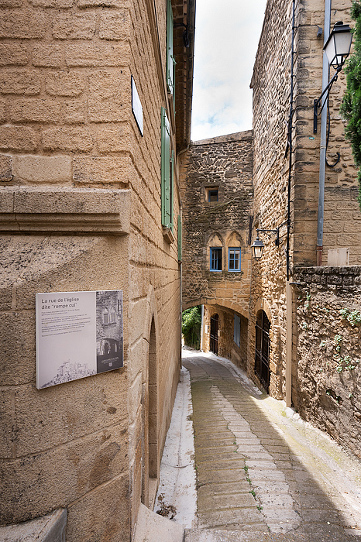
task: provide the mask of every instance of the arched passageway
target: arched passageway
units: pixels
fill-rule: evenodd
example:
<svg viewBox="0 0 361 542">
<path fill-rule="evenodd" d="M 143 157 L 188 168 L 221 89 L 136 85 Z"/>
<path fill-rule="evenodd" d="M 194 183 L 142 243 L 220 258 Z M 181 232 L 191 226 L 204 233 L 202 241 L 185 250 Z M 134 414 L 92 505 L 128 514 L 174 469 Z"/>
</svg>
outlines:
<svg viewBox="0 0 361 542">
<path fill-rule="evenodd" d="M 142 470 L 142 501 L 147 507 L 152 506 L 154 499 L 156 490 L 159 467 L 158 454 L 158 399 L 156 341 L 155 323 L 153 319 L 151 327 L 149 341 L 148 364 L 148 391 L 146 399 L 144 403 L 144 436 Z"/>
<path fill-rule="evenodd" d="M 256 329 L 256 337 L 255 360 L 255 372 L 261 383 L 267 392 L 269 391 L 270 377 L 269 355 L 270 345 L 269 330 L 270 332 L 270 322 L 266 314 L 263 310 L 257 312 Z"/>
<path fill-rule="evenodd" d="M 219 315 L 216 313 L 211 316 L 210 323 L 210 351 L 218 355 L 218 344 L 219 322 Z"/>
</svg>

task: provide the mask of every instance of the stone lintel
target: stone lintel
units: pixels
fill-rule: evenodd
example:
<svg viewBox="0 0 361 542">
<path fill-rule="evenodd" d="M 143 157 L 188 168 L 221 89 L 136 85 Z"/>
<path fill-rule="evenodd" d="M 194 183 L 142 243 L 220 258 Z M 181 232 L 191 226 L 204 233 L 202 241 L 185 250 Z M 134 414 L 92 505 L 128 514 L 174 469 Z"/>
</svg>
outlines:
<svg viewBox="0 0 361 542">
<path fill-rule="evenodd" d="M 37 232 L 58 233 L 98 233 L 127 234 L 130 230 L 130 211 L 131 199 L 129 190 L 111 189 L 99 189 L 18 187 L 5 187 L 0 189 L 0 232 L 10 232 L 33 233 Z"/>
</svg>

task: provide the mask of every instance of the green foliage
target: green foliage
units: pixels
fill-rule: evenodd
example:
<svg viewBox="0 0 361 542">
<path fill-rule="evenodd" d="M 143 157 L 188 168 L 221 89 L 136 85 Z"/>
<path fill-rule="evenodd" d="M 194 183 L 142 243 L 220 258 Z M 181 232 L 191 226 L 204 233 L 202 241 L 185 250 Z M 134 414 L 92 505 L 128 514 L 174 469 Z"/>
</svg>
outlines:
<svg viewBox="0 0 361 542">
<path fill-rule="evenodd" d="M 337 364 L 336 370 L 339 374 L 345 370 L 352 371 L 357 367 L 361 360 L 356 359 L 352 359 L 348 354 L 344 356 L 341 355 L 341 349 L 343 338 L 341 335 L 337 334 L 334 339 L 335 345 L 336 355 L 335 353 L 333 357 Z"/>
<path fill-rule="evenodd" d="M 346 131 L 346 135 L 351 142 L 352 149 L 354 158 L 358 171 L 359 193 L 358 200 L 361 210 L 361 4 L 360 0 L 354 0 L 351 9 L 351 17 L 356 23 L 353 31 L 354 35 L 354 51 L 349 59 L 346 67 L 347 87 L 341 107 L 341 113 L 347 122 Z"/>
<path fill-rule="evenodd" d="M 201 319 L 201 306 L 197 306 L 183 311 L 182 316 L 182 332 L 184 339 L 186 345 L 198 349 L 200 348 Z"/>
<path fill-rule="evenodd" d="M 361 313 L 357 310 L 350 311 L 349 309 L 345 308 L 346 309 L 342 309 L 339 311 L 342 318 L 343 319 L 348 321 L 352 327 L 356 327 L 355 326 L 360 324 L 361 322 Z"/>
</svg>

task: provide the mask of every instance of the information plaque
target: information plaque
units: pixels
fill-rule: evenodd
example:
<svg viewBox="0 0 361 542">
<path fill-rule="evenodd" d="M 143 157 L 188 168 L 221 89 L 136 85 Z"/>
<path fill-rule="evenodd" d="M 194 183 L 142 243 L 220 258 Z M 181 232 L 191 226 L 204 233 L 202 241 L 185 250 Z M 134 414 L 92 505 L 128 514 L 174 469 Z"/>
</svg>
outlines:
<svg viewBox="0 0 361 542">
<path fill-rule="evenodd" d="M 57 292 L 36 294 L 36 384 L 38 389 L 48 387 L 123 367 L 123 298 L 122 291 L 91 291 L 89 292 Z"/>
</svg>

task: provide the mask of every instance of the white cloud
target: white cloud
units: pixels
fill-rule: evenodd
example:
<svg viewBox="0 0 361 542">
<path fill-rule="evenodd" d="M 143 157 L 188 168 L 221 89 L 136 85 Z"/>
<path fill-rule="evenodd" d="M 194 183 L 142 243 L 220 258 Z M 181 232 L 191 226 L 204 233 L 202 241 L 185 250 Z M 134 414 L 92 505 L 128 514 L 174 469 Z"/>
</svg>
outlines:
<svg viewBox="0 0 361 542">
<path fill-rule="evenodd" d="M 249 88 L 255 56 L 262 25 L 266 0 L 222 0 L 197 0 L 196 17 L 195 68 L 192 126 L 192 139 L 197 140 L 252 128 L 252 94 Z"/>
</svg>

